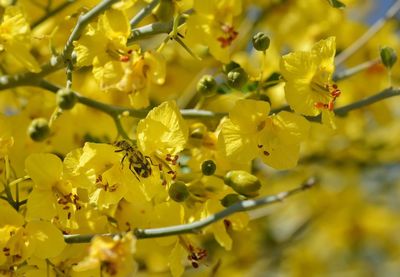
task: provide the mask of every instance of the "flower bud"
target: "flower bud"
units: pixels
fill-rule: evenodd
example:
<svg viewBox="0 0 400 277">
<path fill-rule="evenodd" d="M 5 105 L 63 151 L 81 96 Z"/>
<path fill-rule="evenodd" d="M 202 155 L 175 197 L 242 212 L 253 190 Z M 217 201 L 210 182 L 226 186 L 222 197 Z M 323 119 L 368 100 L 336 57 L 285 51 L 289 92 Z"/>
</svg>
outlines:
<svg viewBox="0 0 400 277">
<path fill-rule="evenodd" d="M 197 85 L 197 92 L 201 93 L 202 95 L 207 97 L 210 96 L 214 95 L 215 92 L 217 87 L 217 84 L 213 76 L 209 75 L 204 75 L 199 81 Z"/>
<path fill-rule="evenodd" d="M 396 63 L 397 59 L 397 55 L 394 49 L 390 47 L 386 46 L 380 49 L 380 54 L 381 60 L 384 65 L 387 69 L 389 69 Z"/>
<path fill-rule="evenodd" d="M 221 200 L 220 201 L 221 205 L 225 207 L 228 207 L 232 205 L 245 199 L 245 197 L 241 195 L 232 193 L 227 195 Z"/>
<path fill-rule="evenodd" d="M 229 186 L 238 193 L 245 196 L 249 197 L 253 197 L 258 195 L 258 192 L 261 187 L 261 184 L 257 177 L 245 171 L 239 170 L 232 170 L 234 171 L 229 171 L 224 177 L 224 183 Z"/>
<path fill-rule="evenodd" d="M 46 139 L 49 136 L 50 132 L 50 128 L 47 119 L 43 118 L 37 118 L 33 120 L 32 121 L 28 128 L 28 134 L 32 140 L 37 141 L 42 141 Z"/>
<path fill-rule="evenodd" d="M 169 195 L 174 201 L 179 202 L 185 201 L 188 197 L 189 196 L 189 192 L 187 187 L 185 183 L 180 181 L 178 181 L 171 184 L 168 191 Z"/>
<path fill-rule="evenodd" d="M 75 93 L 68 89 L 61 89 L 57 91 L 56 99 L 57 103 L 57 104 L 61 109 L 66 110 L 73 108 L 77 101 L 77 97 Z"/>
<path fill-rule="evenodd" d="M 253 47 L 258 51 L 266 51 L 269 47 L 270 43 L 270 39 L 269 38 L 266 34 L 262 32 L 258 32 L 258 33 L 254 35 L 252 39 Z"/>
<path fill-rule="evenodd" d="M 237 89 L 241 89 L 246 83 L 248 79 L 247 73 L 241 68 L 237 68 L 232 70 L 227 74 L 227 77 L 228 85 L 232 87 Z"/>
<path fill-rule="evenodd" d="M 216 165 L 214 161 L 212 160 L 207 160 L 203 162 L 201 166 L 202 172 L 204 175 L 209 176 L 213 175 L 215 173 L 216 169 Z"/>
<path fill-rule="evenodd" d="M 202 123 L 198 122 L 193 124 L 189 127 L 189 133 L 191 138 L 197 139 L 201 139 L 204 137 L 207 132 L 207 127 Z"/>
<path fill-rule="evenodd" d="M 225 74 L 227 74 L 234 69 L 239 68 L 240 68 L 240 65 L 237 63 L 233 61 L 232 61 L 227 64 L 223 65 L 222 70 Z"/>
</svg>

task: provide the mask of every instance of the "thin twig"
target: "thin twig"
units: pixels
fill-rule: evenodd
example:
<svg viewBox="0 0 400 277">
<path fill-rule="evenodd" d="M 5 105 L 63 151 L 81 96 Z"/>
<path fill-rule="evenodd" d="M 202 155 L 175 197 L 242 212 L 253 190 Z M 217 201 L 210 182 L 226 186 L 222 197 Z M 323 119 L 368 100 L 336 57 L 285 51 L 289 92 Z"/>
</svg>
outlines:
<svg viewBox="0 0 400 277">
<path fill-rule="evenodd" d="M 286 198 L 293 195 L 308 189 L 314 186 L 316 182 L 315 178 L 311 178 L 297 188 L 274 195 L 267 196 L 257 199 L 245 200 L 237 203 L 215 214 L 192 223 L 159 228 L 143 229 L 135 229 L 133 232 L 137 239 L 142 239 L 162 237 L 190 233 L 199 233 L 200 230 L 211 224 L 236 213 L 251 210 L 261 206 L 282 202 Z M 82 235 L 64 235 L 64 239 L 66 243 L 86 243 L 91 241 L 91 240 L 96 234 Z M 97 234 L 98 236 L 110 236 L 121 235 L 117 233 L 109 234 Z"/>
<path fill-rule="evenodd" d="M 335 82 L 348 78 L 360 72 L 368 69 L 380 63 L 380 59 L 377 58 L 377 59 L 372 60 L 359 64 L 355 66 L 342 71 L 338 72 L 334 74 L 333 79 Z"/>
<path fill-rule="evenodd" d="M 388 98 L 396 96 L 400 96 L 400 88 L 395 88 L 391 87 L 371 96 L 367 97 L 355 102 L 345 106 L 335 109 L 334 111 L 337 116 L 346 116 L 349 112 L 375 103 L 385 99 Z"/>
<path fill-rule="evenodd" d="M 171 21 L 167 22 L 157 22 L 146 25 L 138 28 L 132 29 L 131 36 L 128 40 L 127 43 L 128 46 L 141 39 L 147 38 L 158 34 L 168 34 L 173 30 L 174 22 L 172 19 Z M 179 26 L 186 22 L 186 16 L 181 16 L 179 19 L 178 24 Z M 192 10 L 188 10 L 182 15 L 187 15 L 192 13 L 193 11 Z"/>
<path fill-rule="evenodd" d="M 160 1 L 161 0 L 153 0 L 153 1 L 143 8 L 131 19 L 130 24 L 131 28 L 133 28 L 145 17 L 157 6 Z"/>
<path fill-rule="evenodd" d="M 387 21 L 395 16 L 400 9 L 400 0 L 397 0 L 387 11 L 383 17 L 378 20 L 360 37 L 352 44 L 339 54 L 335 57 L 336 66 L 341 64 L 351 56 L 359 49 L 363 46 L 384 26 Z"/>
<path fill-rule="evenodd" d="M 68 39 L 63 51 L 62 55 L 66 60 L 71 59 L 72 52 L 74 47 L 73 42 L 78 39 L 84 30 L 91 20 L 103 12 L 113 4 L 119 0 L 104 0 L 96 6 L 86 13 L 80 16 L 77 23 L 74 28 L 69 38 Z"/>
<path fill-rule="evenodd" d="M 59 56 L 53 56 L 50 60 L 50 62 L 42 66 L 41 71 L 37 73 L 29 72 L 12 75 L 8 75 L 0 76 L 0 91 L 2 91 L 11 88 L 22 86 L 36 86 L 40 83 L 42 78 L 47 75 L 60 69 L 64 67 L 63 57 Z"/>
</svg>

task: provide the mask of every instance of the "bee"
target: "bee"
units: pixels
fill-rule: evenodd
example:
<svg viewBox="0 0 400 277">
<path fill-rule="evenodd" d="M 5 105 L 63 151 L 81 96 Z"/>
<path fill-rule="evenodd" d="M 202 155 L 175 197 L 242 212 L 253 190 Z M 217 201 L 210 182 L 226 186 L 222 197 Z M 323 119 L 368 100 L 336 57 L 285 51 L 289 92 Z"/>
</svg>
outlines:
<svg viewBox="0 0 400 277">
<path fill-rule="evenodd" d="M 140 181 L 139 177 L 148 178 L 152 173 L 151 163 L 151 159 L 149 156 L 145 156 L 137 147 L 132 145 L 126 140 L 114 142 L 114 146 L 120 148 L 114 152 L 125 152 L 121 162 L 122 167 L 125 159 L 127 159 L 129 163 L 129 167 L 130 171 L 134 174 L 136 178 Z"/>
</svg>

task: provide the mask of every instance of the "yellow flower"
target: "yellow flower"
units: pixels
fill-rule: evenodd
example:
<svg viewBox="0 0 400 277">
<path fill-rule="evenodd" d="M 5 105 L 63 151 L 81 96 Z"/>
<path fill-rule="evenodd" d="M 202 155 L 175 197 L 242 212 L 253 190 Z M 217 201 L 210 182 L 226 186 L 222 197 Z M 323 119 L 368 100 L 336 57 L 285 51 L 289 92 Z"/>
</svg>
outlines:
<svg viewBox="0 0 400 277">
<path fill-rule="evenodd" d="M 161 85 L 165 82 L 166 70 L 166 62 L 162 55 L 156 52 L 146 51 L 143 55 L 137 52 L 133 52 L 129 62 L 124 69 L 124 74 L 121 80 L 116 85 L 117 89 L 122 91 L 128 93 L 132 107 L 136 109 L 145 108 L 149 106 L 149 89 L 151 88 L 151 84 Z"/>
<path fill-rule="evenodd" d="M 75 271 L 82 274 L 77 276 L 109 276 L 118 277 L 131 276 L 137 271 L 137 265 L 133 258 L 132 254 L 135 252 L 135 247 L 136 241 L 132 234 L 133 233 L 127 233 L 124 237 L 120 238 L 114 237 L 115 238 L 105 237 L 94 237 L 91 243 L 88 256 L 72 268 Z M 99 273 L 96 275 L 85 275 L 84 272 Z"/>
<path fill-rule="evenodd" d="M 248 162 L 257 157 L 260 157 L 267 164 L 276 169 L 285 169 L 293 167 L 297 164 L 300 146 L 300 142 L 308 136 L 309 124 L 303 117 L 284 111 L 276 115 L 269 116 L 270 107 L 267 102 L 252 100 L 238 100 L 229 115 L 229 119 L 223 123 L 218 143 L 219 148 L 227 158 L 243 163 Z"/>
<path fill-rule="evenodd" d="M 103 15 L 99 17 L 97 24 L 90 24 L 85 32 L 79 40 L 74 42 L 75 50 L 77 57 L 77 66 L 93 66 L 93 73 L 96 80 L 100 82 L 101 87 L 105 88 L 118 82 L 123 74 L 122 64 L 127 57 L 128 53 L 126 46 L 126 41 L 130 34 L 130 26 L 126 14 L 122 11 L 114 9 L 109 9 Z"/>
<path fill-rule="evenodd" d="M 151 163 L 161 168 L 162 182 L 163 185 L 167 185 L 170 181 L 175 179 L 177 174 L 178 156 L 179 152 L 183 150 L 186 144 L 188 137 L 188 128 L 184 120 L 181 115 L 176 103 L 172 101 L 168 101 L 163 103 L 149 112 L 146 118 L 139 122 L 137 128 L 137 144 L 140 151 L 151 160 Z M 151 195 L 163 188 L 161 185 L 151 184 L 145 185 L 148 194 L 152 187 L 154 190 Z"/>
<path fill-rule="evenodd" d="M 101 209 L 107 208 L 111 205 L 116 205 L 125 196 L 130 193 L 133 187 L 138 185 L 138 181 L 129 170 L 129 165 L 125 163 L 121 164 L 121 156 L 114 151 L 118 150 L 114 146 L 107 144 L 86 143 L 83 148 L 69 153 L 64 160 L 64 164 L 67 170 L 65 174 L 73 183 L 74 187 L 85 189 L 88 193 L 89 203 L 96 205 Z"/>
<path fill-rule="evenodd" d="M 336 49 L 334 36 L 324 40 L 322 40 L 316 43 L 310 51 L 299 51 L 288 54 L 282 57 L 281 64 L 281 71 L 286 81 L 285 90 L 286 99 L 291 108 L 296 112 L 305 115 L 314 116 L 318 115 L 323 111 L 330 113 L 333 111 L 335 100 L 340 95 L 340 91 L 337 86 L 332 81 L 332 75 L 334 71 L 334 58 Z"/>
<path fill-rule="evenodd" d="M 30 257 L 34 257 L 43 259 L 52 258 L 60 254 L 63 250 L 66 244 L 65 243 L 61 231 L 57 229 L 54 225 L 46 221 L 30 221 L 24 226 L 24 219 L 21 215 L 5 202 L 0 202 L 0 250 L 0 268 L 10 268 L 14 265 L 20 264 Z"/>
<path fill-rule="evenodd" d="M 41 70 L 36 60 L 30 52 L 31 37 L 29 24 L 26 20 L 24 15 L 20 7 L 14 6 L 7 6 L 4 13 L 0 27 L 0 53 L 4 51 L 9 54 L 24 66 L 24 67 L 33 72 L 38 72 Z"/>
<path fill-rule="evenodd" d="M 220 1 L 214 0 L 195 0 L 193 7 L 196 12 L 187 19 L 187 30 L 186 41 L 192 46 L 199 44 L 208 46 L 211 54 L 217 59 L 225 63 L 229 63 L 229 52 L 227 49 L 237 37 L 238 33 L 233 26 L 233 17 L 239 15 L 242 9 L 242 5 L 241 0 L 224 0 Z"/>
<path fill-rule="evenodd" d="M 74 219 L 76 210 L 81 209 L 81 203 L 75 189 L 73 189 L 70 183 L 63 178 L 63 166 L 62 162 L 56 155 L 44 153 L 37 153 L 29 155 L 25 162 L 25 167 L 28 174 L 31 178 L 34 184 L 33 189 L 29 195 L 27 205 L 27 212 L 26 217 L 28 221 L 40 219 L 49 220 L 54 220 L 60 223 L 63 227 L 70 228 L 77 228 L 76 223 Z"/>
</svg>

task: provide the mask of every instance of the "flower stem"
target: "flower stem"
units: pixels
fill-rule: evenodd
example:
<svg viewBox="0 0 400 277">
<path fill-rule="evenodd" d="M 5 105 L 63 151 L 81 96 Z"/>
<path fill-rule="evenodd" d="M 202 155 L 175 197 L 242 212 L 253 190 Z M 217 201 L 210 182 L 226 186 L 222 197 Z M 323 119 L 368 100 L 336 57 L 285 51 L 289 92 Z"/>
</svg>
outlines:
<svg viewBox="0 0 400 277">
<path fill-rule="evenodd" d="M 190 233 L 199 233 L 201 229 L 211 224 L 227 217 L 235 213 L 247 211 L 263 206 L 276 203 L 281 202 L 286 198 L 295 194 L 299 193 L 312 187 L 316 184 L 316 178 L 310 178 L 297 188 L 279 193 L 275 195 L 271 195 L 260 198 L 241 201 L 217 213 L 192 223 L 191 223 L 159 228 L 145 229 L 135 229 L 133 232 L 137 239 L 142 239 L 162 237 Z M 89 243 L 95 234 L 83 235 L 75 234 L 73 235 L 64 235 L 64 239 L 66 243 Z M 121 235 L 118 233 L 110 233 L 106 234 L 96 234 L 101 236 L 110 236 Z"/>
<path fill-rule="evenodd" d="M 377 59 L 372 60 L 359 64 L 355 66 L 342 71 L 338 72 L 334 74 L 333 79 L 336 82 L 348 78 L 360 72 L 368 69 L 380 63 L 380 59 L 377 58 Z"/>
<path fill-rule="evenodd" d="M 130 24 L 131 28 L 133 28 L 145 17 L 157 6 L 160 1 L 161 0 L 153 0 L 146 6 L 142 9 L 131 19 Z"/>
<path fill-rule="evenodd" d="M 86 13 L 80 16 L 77 23 L 74 28 L 64 47 L 64 48 L 62 56 L 66 59 L 64 60 L 72 60 L 72 58 L 71 58 L 74 46 L 73 47 L 73 42 L 78 39 L 84 30 L 91 20 L 102 13 L 118 0 L 104 0 L 97 5 L 89 11 Z"/>
</svg>

